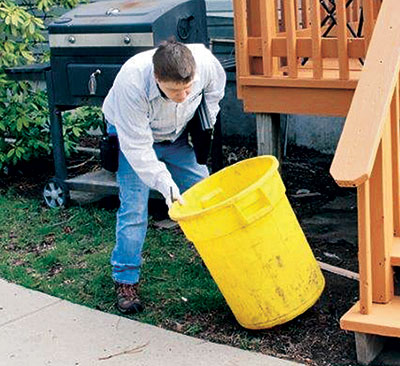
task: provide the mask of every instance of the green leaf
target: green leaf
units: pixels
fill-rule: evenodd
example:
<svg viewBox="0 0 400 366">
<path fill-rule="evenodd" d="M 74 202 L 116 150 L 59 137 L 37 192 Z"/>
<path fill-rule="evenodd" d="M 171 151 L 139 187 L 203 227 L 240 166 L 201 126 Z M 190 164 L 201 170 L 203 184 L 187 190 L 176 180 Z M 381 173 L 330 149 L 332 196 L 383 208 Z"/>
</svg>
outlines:
<svg viewBox="0 0 400 366">
<path fill-rule="evenodd" d="M 35 32 L 35 27 L 33 23 L 30 23 L 29 26 L 29 33 L 32 34 Z"/>
<path fill-rule="evenodd" d="M 30 123 L 30 122 L 27 118 L 23 117 L 22 120 L 23 124 L 25 127 L 29 127 Z"/>
<path fill-rule="evenodd" d="M 72 130 L 73 134 L 77 137 L 79 137 L 81 133 L 81 129 L 78 127 L 73 127 Z"/>
<path fill-rule="evenodd" d="M 16 15 L 15 13 L 11 15 L 11 23 L 16 26 L 18 26 L 19 22 L 20 24 L 20 19 L 17 14 Z"/>
<path fill-rule="evenodd" d="M 21 131 L 23 126 L 23 122 L 21 118 L 18 118 L 17 123 L 17 131 L 21 132 L 19 131 Z"/>
</svg>

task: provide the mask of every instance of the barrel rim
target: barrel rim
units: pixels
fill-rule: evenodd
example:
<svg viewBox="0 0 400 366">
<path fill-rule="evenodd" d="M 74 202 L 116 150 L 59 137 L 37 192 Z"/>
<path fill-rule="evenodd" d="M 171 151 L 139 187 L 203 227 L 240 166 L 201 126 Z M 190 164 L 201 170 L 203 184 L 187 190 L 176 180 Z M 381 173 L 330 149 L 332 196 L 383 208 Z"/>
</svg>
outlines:
<svg viewBox="0 0 400 366">
<path fill-rule="evenodd" d="M 225 207 L 231 206 L 242 199 L 251 192 L 253 191 L 264 182 L 270 178 L 277 170 L 279 166 L 279 163 L 276 157 L 272 155 L 262 155 L 240 161 L 232 165 L 228 166 L 213 175 L 223 174 L 223 172 L 229 169 L 233 169 L 234 167 L 245 163 L 251 161 L 260 159 L 272 162 L 270 169 L 258 180 L 250 185 L 239 193 L 213 206 L 212 206 L 186 214 L 178 215 L 174 212 L 174 207 L 180 203 L 176 202 L 171 206 L 168 212 L 171 219 L 178 222 L 181 221 L 188 221 L 194 218 L 193 217 L 220 210 Z"/>
</svg>

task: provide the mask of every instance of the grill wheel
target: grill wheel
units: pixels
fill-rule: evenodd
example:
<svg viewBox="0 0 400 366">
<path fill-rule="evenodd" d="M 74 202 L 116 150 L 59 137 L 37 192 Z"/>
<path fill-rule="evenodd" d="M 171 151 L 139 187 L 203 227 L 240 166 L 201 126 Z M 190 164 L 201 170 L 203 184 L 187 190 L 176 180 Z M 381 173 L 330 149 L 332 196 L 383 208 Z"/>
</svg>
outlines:
<svg viewBox="0 0 400 366">
<path fill-rule="evenodd" d="M 43 190 L 43 197 L 47 206 L 51 208 L 64 207 L 68 205 L 70 198 L 69 190 L 67 185 L 61 180 L 56 178 L 52 178 L 45 186 Z"/>
</svg>

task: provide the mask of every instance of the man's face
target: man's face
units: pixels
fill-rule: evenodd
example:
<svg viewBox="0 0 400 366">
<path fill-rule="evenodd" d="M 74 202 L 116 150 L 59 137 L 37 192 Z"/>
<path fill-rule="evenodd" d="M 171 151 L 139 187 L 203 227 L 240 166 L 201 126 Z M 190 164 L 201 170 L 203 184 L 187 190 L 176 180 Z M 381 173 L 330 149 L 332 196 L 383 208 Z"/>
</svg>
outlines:
<svg viewBox="0 0 400 366">
<path fill-rule="evenodd" d="M 179 83 L 171 81 L 161 81 L 157 79 L 156 80 L 160 88 L 169 99 L 176 103 L 183 103 L 191 92 L 193 83 L 193 80 L 188 83 Z"/>
</svg>

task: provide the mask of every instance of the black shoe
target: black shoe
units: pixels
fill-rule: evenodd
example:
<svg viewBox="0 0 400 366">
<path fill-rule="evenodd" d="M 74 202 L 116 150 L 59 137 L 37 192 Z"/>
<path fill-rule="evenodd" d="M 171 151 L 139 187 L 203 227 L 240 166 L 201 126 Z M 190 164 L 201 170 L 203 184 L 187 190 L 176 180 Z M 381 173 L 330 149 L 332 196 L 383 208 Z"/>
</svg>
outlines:
<svg viewBox="0 0 400 366">
<path fill-rule="evenodd" d="M 141 312 L 144 309 L 138 296 L 138 283 L 134 284 L 128 284 L 116 283 L 117 301 L 116 306 L 119 311 L 124 314 L 133 314 Z"/>
</svg>

